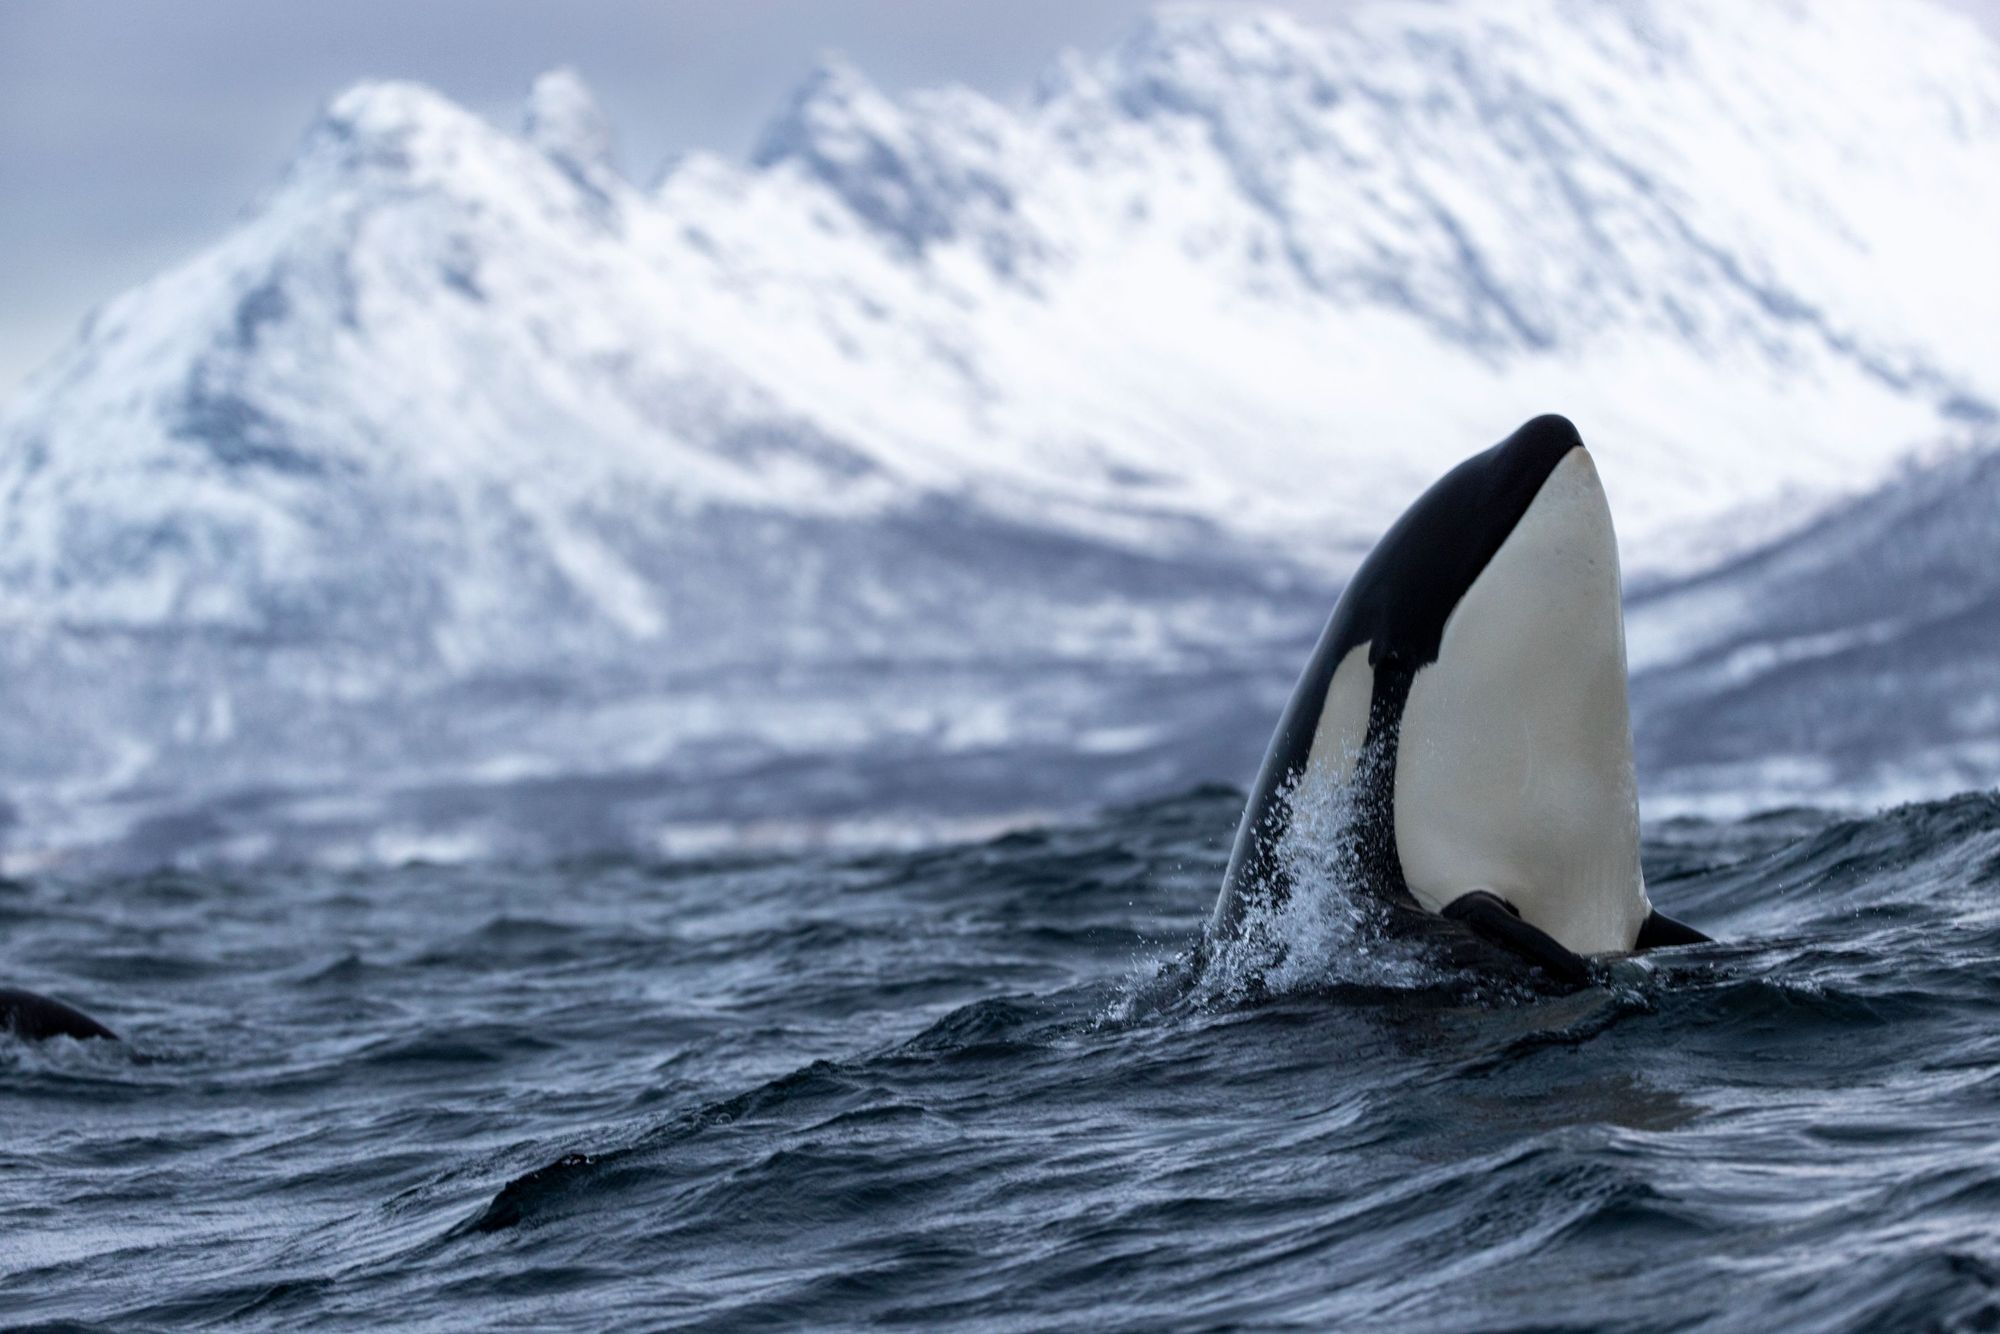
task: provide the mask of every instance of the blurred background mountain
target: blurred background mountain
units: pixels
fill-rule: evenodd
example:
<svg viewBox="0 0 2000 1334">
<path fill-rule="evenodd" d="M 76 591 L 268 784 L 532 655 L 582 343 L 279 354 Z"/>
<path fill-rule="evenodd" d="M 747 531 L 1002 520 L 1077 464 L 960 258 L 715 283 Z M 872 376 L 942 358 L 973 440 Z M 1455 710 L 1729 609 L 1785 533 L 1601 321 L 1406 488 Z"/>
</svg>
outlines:
<svg viewBox="0 0 2000 1334">
<path fill-rule="evenodd" d="M 1571 415 L 1600 460 L 1625 551 L 1637 741 L 1648 812 L 1892 801 L 2000 780 L 2000 48 L 1976 10 L 1935 5 L 1519 2 L 1077 10 L 1128 27 L 1021 80 L 991 63 L 973 87 L 885 88 L 837 56 L 810 65 L 740 155 L 690 149 L 641 179 L 581 75 L 566 66 L 537 77 L 518 116 L 479 115 L 419 82 L 360 82 L 325 103 L 275 185 L 195 257 L 105 304 L 0 407 L 1 787 L 12 863 L 175 858 L 366 859 L 917 839 L 1247 776 L 1344 575 L 1381 529 L 1438 472 L 1543 410 Z M 16 144 L 63 138 L 15 83 Z M 1032 5 L 1000 48 L 1046 37 Z"/>
</svg>

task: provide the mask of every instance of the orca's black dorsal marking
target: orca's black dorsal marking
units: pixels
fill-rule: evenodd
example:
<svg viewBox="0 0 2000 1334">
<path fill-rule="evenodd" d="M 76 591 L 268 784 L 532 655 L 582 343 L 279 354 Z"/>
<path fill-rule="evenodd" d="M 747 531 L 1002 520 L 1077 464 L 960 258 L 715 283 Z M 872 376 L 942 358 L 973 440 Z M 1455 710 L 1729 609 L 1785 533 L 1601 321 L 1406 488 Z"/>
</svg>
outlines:
<svg viewBox="0 0 2000 1334">
<path fill-rule="evenodd" d="M 1583 969 L 1578 954 L 1692 941 L 1699 933 L 1651 913 L 1638 863 L 1636 779 L 1632 765 L 1616 540 L 1594 464 L 1570 421 L 1549 414 L 1448 472 L 1409 507 L 1357 569 L 1334 611 L 1279 722 L 1240 826 L 1209 932 L 1233 935 L 1252 904 L 1279 901 L 1292 891 L 1279 855 L 1299 802 L 1326 800 L 1325 788 L 1339 788 L 1347 802 L 1344 833 L 1352 863 L 1372 889 L 1400 903 L 1452 918 L 1573 980 Z"/>
</svg>

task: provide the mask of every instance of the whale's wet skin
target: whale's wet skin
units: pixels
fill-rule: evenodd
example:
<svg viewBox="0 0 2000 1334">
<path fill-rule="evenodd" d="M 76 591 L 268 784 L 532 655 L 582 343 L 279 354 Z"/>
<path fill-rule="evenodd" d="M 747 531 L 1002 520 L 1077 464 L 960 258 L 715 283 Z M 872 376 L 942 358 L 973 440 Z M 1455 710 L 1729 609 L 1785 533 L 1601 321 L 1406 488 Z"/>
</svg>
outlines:
<svg viewBox="0 0 2000 1334">
<path fill-rule="evenodd" d="M 1652 908 L 1643 883 L 1637 782 L 1629 719 L 1619 556 L 1609 505 L 1591 455 L 1567 418 L 1544 414 L 1449 471 L 1406 508 L 1350 578 L 1282 714 L 1246 806 L 1208 935 L 1216 945 L 1234 941 L 1251 917 L 1283 906 L 1291 891 L 1284 847 L 1300 818 L 1333 822 L 1332 845 L 1349 849 L 1347 881 L 1419 919 L 1454 921 L 1479 940 L 1573 985 L 1591 979 L 1587 956 L 1711 942 L 1711 937 Z"/>
<path fill-rule="evenodd" d="M 126 1328 L 240 1318 L 276 1325 L 806 1325 L 988 1321 L 1018 1327 L 1366 1322 L 1413 1328 L 1519 1324 L 1867 1328 L 2000 1318 L 2000 799 L 1970 798 L 1855 821 L 1808 813 L 1649 830 L 1644 869 L 1655 901 L 1729 941 L 1616 962 L 1598 986 L 1550 996 L 1491 969 L 1457 973 L 1398 942 L 1376 942 L 1336 893 L 1301 896 L 1191 990 L 1167 970 L 1209 913 L 1243 795 L 1214 791 L 984 845 L 865 858 L 654 866 L 626 863 L 0 884 L 0 970 L 13 983 L 83 1003 L 128 1042 L 0 1043 L 0 1314 L 7 1323 L 73 1319 Z"/>
</svg>

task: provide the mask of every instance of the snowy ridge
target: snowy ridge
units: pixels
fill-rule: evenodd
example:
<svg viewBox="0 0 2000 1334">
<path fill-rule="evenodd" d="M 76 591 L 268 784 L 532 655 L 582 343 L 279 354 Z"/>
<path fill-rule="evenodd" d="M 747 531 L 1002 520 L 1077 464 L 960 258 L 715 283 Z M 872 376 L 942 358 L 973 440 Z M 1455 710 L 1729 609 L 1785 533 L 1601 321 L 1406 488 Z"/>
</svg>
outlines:
<svg viewBox="0 0 2000 1334">
<path fill-rule="evenodd" d="M 1657 775 L 1654 809 L 1738 812 L 1747 804 L 1880 804 L 1993 785 L 2000 773 L 2000 563 L 2000 450 L 1990 445 L 1911 469 L 1873 493 L 1768 546 L 1714 570 L 1647 591 L 1634 601 L 1629 626 L 1640 759 Z"/>
<path fill-rule="evenodd" d="M 694 154 L 648 191 L 612 168 L 610 127 L 573 71 L 537 81 L 517 137 L 412 84 L 361 84 L 333 100 L 256 213 L 210 251 L 105 307 L 0 416 L 0 613 L 18 700 L 0 770 L 34 842 L 74 805 L 127 793 L 448 780 L 681 763 L 697 740 L 744 754 L 842 753 L 890 733 L 918 746 L 970 702 L 941 687 L 918 721 L 860 699 L 897 668 L 984 673 L 971 691 L 994 702 L 992 745 L 1027 735 L 1035 675 L 1114 662 L 1236 682 L 1228 705 L 1250 719 L 1315 619 L 1337 577 L 1412 494 L 1451 462 L 1545 409 L 1571 414 L 1597 450 L 1637 582 L 1665 587 L 1989 429 L 1999 397 L 2000 54 L 1966 19 L 1934 6 L 1378 2 L 1311 29 L 1280 15 L 1166 9 L 1101 57 L 1062 56 L 1021 107 L 951 88 L 891 98 L 837 59 L 810 73 L 744 165 Z M 1139 707 L 1123 736 L 1163 783 L 1233 762 L 1146 722 Z M 822 699 L 818 711 L 717 705 L 735 672 Z M 637 708 L 653 731 L 634 754 L 593 723 Z M 1121 713 L 1093 687 L 1062 707 Z"/>
</svg>

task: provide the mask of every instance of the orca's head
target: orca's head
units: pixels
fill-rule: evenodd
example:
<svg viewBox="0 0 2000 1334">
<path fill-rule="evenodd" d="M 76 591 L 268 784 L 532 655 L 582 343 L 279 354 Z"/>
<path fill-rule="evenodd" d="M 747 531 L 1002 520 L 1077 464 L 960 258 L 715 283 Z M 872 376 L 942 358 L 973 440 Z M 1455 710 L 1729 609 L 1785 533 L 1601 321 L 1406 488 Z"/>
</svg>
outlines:
<svg viewBox="0 0 2000 1334">
<path fill-rule="evenodd" d="M 1494 892 L 1530 923 L 1578 954 L 1630 948 L 1649 911 L 1638 855 L 1638 810 L 1629 718 L 1618 552 L 1610 508 L 1593 459 L 1567 419 L 1538 417 L 1499 444 L 1461 465 L 1420 502 L 1429 538 L 1444 546 L 1436 605 L 1427 607 L 1401 720 L 1394 787 L 1396 842 L 1406 882 L 1419 903 L 1436 912 L 1470 891 Z"/>
<path fill-rule="evenodd" d="M 1369 643 L 1371 665 L 1391 664 L 1411 673 L 1436 660 L 1446 621 L 1534 504 L 1545 485 L 1571 455 L 1580 456 L 1594 478 L 1581 437 L 1568 419 L 1551 413 L 1531 419 L 1503 441 L 1463 461 L 1426 490 L 1392 526 L 1352 577 L 1338 612 L 1342 653 L 1355 644 Z"/>
<path fill-rule="evenodd" d="M 1392 526 L 1352 577 L 1278 727 L 1239 832 L 1214 924 L 1228 930 L 1245 896 L 1282 879 L 1272 848 L 1292 822 L 1293 791 L 1351 793 L 1367 880 L 1406 886 L 1419 905 L 1435 912 L 1475 889 L 1495 893 L 1568 948 L 1584 952 L 1628 947 L 1643 913 L 1616 544 L 1606 497 L 1581 436 L 1567 418 L 1539 416 L 1437 480 Z"/>
</svg>

